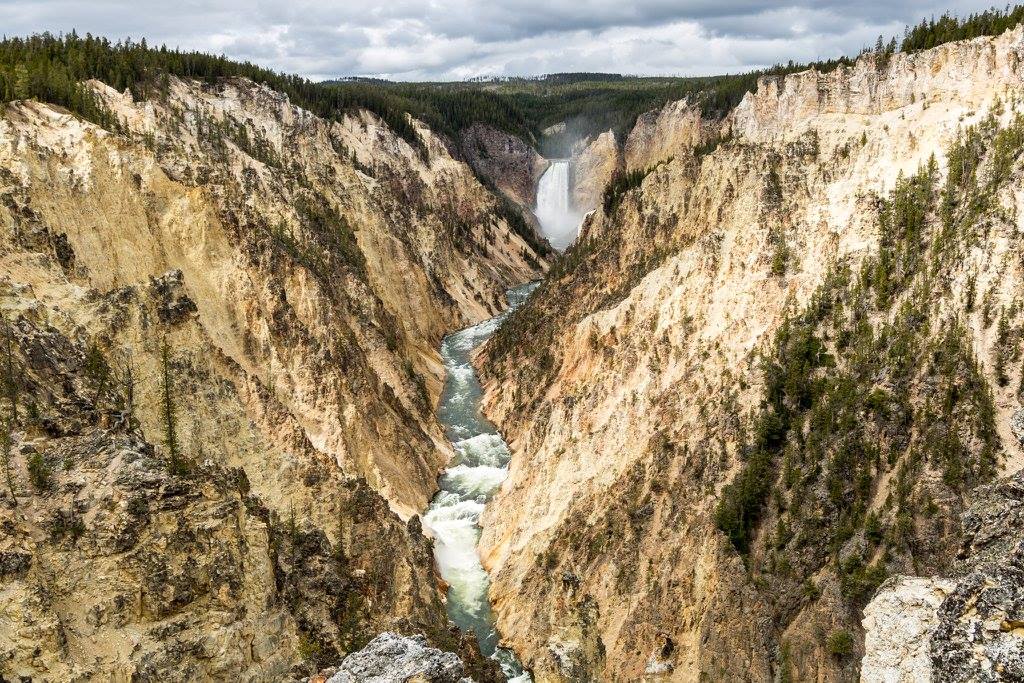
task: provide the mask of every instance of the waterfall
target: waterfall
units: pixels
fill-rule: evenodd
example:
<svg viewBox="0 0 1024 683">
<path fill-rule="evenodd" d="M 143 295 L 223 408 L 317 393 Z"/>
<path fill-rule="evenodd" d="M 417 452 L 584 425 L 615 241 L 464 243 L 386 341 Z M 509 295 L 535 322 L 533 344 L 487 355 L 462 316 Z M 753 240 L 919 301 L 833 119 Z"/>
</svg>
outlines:
<svg viewBox="0 0 1024 683">
<path fill-rule="evenodd" d="M 540 223 L 543 234 L 556 249 L 563 250 L 573 242 L 577 236 L 582 218 L 581 214 L 573 208 L 569 195 L 569 160 L 552 160 L 548 168 L 540 179 L 537 192 L 537 203 L 535 214 Z"/>
</svg>

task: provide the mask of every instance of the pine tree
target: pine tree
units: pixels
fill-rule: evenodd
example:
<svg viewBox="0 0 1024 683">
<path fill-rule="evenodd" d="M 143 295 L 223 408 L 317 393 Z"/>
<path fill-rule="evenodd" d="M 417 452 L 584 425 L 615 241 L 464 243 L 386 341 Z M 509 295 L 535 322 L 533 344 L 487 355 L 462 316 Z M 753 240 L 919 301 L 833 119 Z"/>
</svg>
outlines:
<svg viewBox="0 0 1024 683">
<path fill-rule="evenodd" d="M 15 66 L 14 73 L 14 98 L 20 100 L 28 99 L 31 95 L 31 84 L 29 78 L 29 73 L 27 68 L 24 63 L 20 63 Z"/>
<path fill-rule="evenodd" d="M 134 427 L 134 418 L 135 394 L 137 382 L 135 376 L 133 361 L 130 352 L 126 351 L 118 364 L 116 380 L 120 384 L 123 413 L 128 425 L 129 430 Z"/>
<path fill-rule="evenodd" d="M 4 415 L 0 415 L 0 459 L 2 459 L 6 482 L 12 498 L 16 502 L 17 500 L 14 486 L 11 460 L 12 442 L 11 427 L 12 427 L 10 419 Z"/>
<path fill-rule="evenodd" d="M 10 406 L 10 419 L 13 425 L 18 424 L 19 420 L 18 410 L 19 402 L 19 388 L 13 353 L 13 330 L 5 314 L 0 313 L 0 318 L 4 331 L 3 389 Z"/>
<path fill-rule="evenodd" d="M 174 394 L 172 363 L 170 348 L 166 340 L 164 340 L 161 347 L 161 377 L 162 381 L 161 396 L 161 410 L 164 422 L 165 438 L 165 445 L 168 451 L 171 471 L 175 473 L 181 473 L 185 468 L 176 434 L 177 428 L 176 406 Z"/>
<path fill-rule="evenodd" d="M 1001 313 L 998 323 L 994 354 L 994 372 L 997 384 L 1001 387 L 1006 387 L 1009 383 L 1010 379 L 1007 373 L 1006 363 L 1007 357 L 1006 348 L 1009 342 L 1010 334 L 1010 330 L 1009 321 L 1004 307 Z"/>
</svg>

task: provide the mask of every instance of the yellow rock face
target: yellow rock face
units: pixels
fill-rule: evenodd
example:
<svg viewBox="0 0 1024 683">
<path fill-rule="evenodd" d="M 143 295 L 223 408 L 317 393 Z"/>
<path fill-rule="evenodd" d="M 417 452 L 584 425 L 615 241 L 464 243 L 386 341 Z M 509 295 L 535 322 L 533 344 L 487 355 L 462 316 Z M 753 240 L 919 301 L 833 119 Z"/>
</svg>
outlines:
<svg viewBox="0 0 1024 683">
<path fill-rule="evenodd" d="M 621 167 L 620 152 L 613 131 L 607 131 L 574 150 L 571 163 L 572 175 L 570 191 L 576 207 L 583 212 L 592 210 L 600 204 L 602 192 L 614 173 Z"/>
<path fill-rule="evenodd" d="M 714 524 L 713 511 L 721 490 L 739 466 L 740 422 L 763 398 L 756 352 L 766 347 L 788 310 L 800 310 L 839 258 L 855 263 L 878 250 L 877 200 L 936 154 L 939 167 L 958 130 L 994 112 L 1005 126 L 1024 93 L 1020 28 L 997 38 L 984 38 L 893 58 L 883 70 L 866 56 L 851 67 L 764 80 L 721 124 L 704 124 L 684 102 L 642 117 L 625 147 L 625 165 L 632 169 L 660 164 L 610 217 L 596 213 L 586 230 L 594 246 L 578 279 L 571 273 L 545 286 L 521 315 L 546 320 L 545 327 L 528 327 L 520 344 L 495 339 L 479 361 L 486 378 L 485 408 L 514 450 L 509 478 L 485 514 L 481 552 L 493 577 L 491 591 L 501 632 L 542 680 L 771 680 L 778 663 L 777 642 L 789 643 L 787 665 L 797 680 L 847 680 L 856 676 L 856 661 L 833 658 L 823 645 L 840 605 L 837 580 L 826 566 L 818 578 L 821 594 L 787 616 L 788 631 L 774 634 L 768 599 Z M 999 199 L 1007 217 L 950 272 L 949 292 L 935 299 L 939 311 L 961 303 L 972 272 L 979 292 L 990 290 L 995 310 L 1019 298 L 1022 288 L 1018 249 L 1021 195 L 1005 189 Z M 996 421 L 1008 465 L 1020 461 L 1020 445 L 1009 433 L 1009 416 L 1018 404 L 1012 389 L 996 389 Z M 991 380 L 991 334 L 975 311 L 967 320 L 971 341 Z M 732 139 L 699 159 L 689 148 L 719 130 Z M 770 207 L 763 191 L 769 167 L 781 178 L 782 196 Z M 773 273 L 774 243 L 780 233 L 789 252 L 784 274 Z M 891 489 L 884 477 L 875 498 L 879 506 Z"/>
<path fill-rule="evenodd" d="M 41 413 L 15 431 L 14 471 L 19 507 L 1 513 L 19 532 L 0 540 L 0 552 L 25 538 L 46 538 L 49 516 L 106 500 L 116 508 L 138 492 L 100 478 L 90 467 L 110 467 L 115 480 L 126 465 L 109 463 L 87 448 L 54 482 L 61 495 L 37 497 L 30 486 L 24 444 L 47 454 L 59 453 L 68 437 L 84 438 L 113 424 L 106 407 L 81 415 L 57 400 L 63 390 L 89 398 L 81 357 L 94 350 L 122 381 L 125 367 L 134 377 L 132 414 L 141 440 L 157 446 L 155 470 L 165 455 L 162 348 L 167 345 L 177 411 L 176 440 L 183 457 L 208 474 L 189 484 L 209 505 L 189 502 L 179 520 L 146 518 L 143 543 L 168 544 L 159 558 L 175 578 L 191 559 L 207 569 L 212 545 L 174 545 L 179 532 L 214 534 L 232 554 L 226 570 L 241 577 L 229 586 L 197 579 L 197 599 L 174 597 L 191 579 L 161 586 L 158 614 L 131 605 L 145 569 L 112 556 L 111 547 L 90 545 L 96 562 L 74 562 L 75 544 L 30 548 L 31 567 L 0 580 L 0 589 L 23 611 L 0 619 L 0 645 L 17 653 L 16 671 L 64 680 L 74 672 L 177 671 L 172 677 L 228 675 L 274 681 L 317 646 L 340 651 L 352 644 L 344 625 L 393 627 L 405 618 L 450 638 L 428 547 L 416 523 L 404 524 L 427 505 L 451 450 L 432 411 L 443 381 L 437 349 L 444 333 L 491 316 L 503 307 L 506 287 L 538 277 L 546 262 L 496 214 L 497 201 L 429 129 L 417 126 L 425 152 L 417 151 L 366 111 L 330 123 L 290 104 L 284 96 L 239 78 L 214 86 L 172 79 L 166 95 L 140 103 L 97 82 L 89 85 L 121 122 L 116 135 L 42 102 L 11 103 L 0 120 L 0 307 L 16 330 L 37 330 L 39 339 L 67 340 L 38 348 L 16 334 L 15 351 L 30 387 L 22 401 Z M 282 575 L 314 574 L 340 557 L 347 573 L 333 583 L 361 601 L 347 613 L 327 598 L 318 607 L 282 606 Z M 291 524 L 325 553 L 306 568 L 274 568 L 279 532 Z M 234 509 L 249 499 L 217 484 L 236 467 L 267 519 L 253 519 L 242 512 L 211 513 L 210 506 Z M 169 643 L 167 620 L 179 617 L 206 640 L 199 650 Z M 68 651 L 51 638 L 34 660 L 26 643 L 56 620 L 65 623 Z M 86 516 L 83 543 L 93 544 L 93 518 Z M 55 601 L 39 601 L 35 585 L 46 586 Z M 94 642 L 108 643 L 91 659 Z M 110 610 L 110 620 L 87 615 Z M 58 370 L 44 369 L 59 354 Z"/>
</svg>

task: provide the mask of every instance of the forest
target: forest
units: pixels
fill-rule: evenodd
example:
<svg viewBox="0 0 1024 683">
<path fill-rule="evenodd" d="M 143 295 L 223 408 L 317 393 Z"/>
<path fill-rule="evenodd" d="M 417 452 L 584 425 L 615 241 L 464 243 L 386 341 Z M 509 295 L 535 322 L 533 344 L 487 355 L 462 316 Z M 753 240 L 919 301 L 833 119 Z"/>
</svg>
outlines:
<svg viewBox="0 0 1024 683">
<path fill-rule="evenodd" d="M 223 78 L 244 77 L 286 94 L 296 104 L 326 118 L 336 118 L 357 108 L 372 111 L 412 145 L 421 145 L 409 115 L 453 138 L 473 123 L 482 123 L 524 138 L 547 156 L 566 156 L 573 141 L 611 128 L 620 137 L 629 131 L 640 114 L 686 97 L 698 102 L 705 116 L 722 117 L 740 102 L 746 92 L 756 90 L 759 79 L 814 68 L 823 73 L 854 62 L 849 56 L 806 64 L 791 62 L 745 73 L 692 77 L 634 77 L 618 74 L 566 73 L 534 78 L 504 78 L 454 82 L 410 83 L 361 78 L 319 82 L 216 55 L 146 45 L 146 41 L 117 41 L 73 32 L 63 35 L 42 34 L 0 40 L 0 102 L 33 98 L 56 104 L 106 128 L 116 123 L 81 82 L 95 78 L 118 90 L 129 89 L 136 98 L 144 98 L 166 85 L 166 74 L 213 83 Z M 1001 33 L 1024 19 L 1024 4 L 999 10 L 994 9 L 961 18 L 946 14 L 906 29 L 902 42 L 878 40 L 872 51 L 886 59 L 894 52 L 926 49 L 951 41 Z M 564 121 L 562 130 L 549 130 Z"/>
<path fill-rule="evenodd" d="M 1024 5 L 1017 5 L 1012 7 L 1008 6 L 1003 10 L 992 9 L 960 19 L 948 13 L 944 14 L 937 20 L 933 18 L 926 20 L 915 26 L 907 29 L 900 47 L 903 52 L 926 49 L 950 42 L 1000 34 L 1024 21 Z"/>
</svg>

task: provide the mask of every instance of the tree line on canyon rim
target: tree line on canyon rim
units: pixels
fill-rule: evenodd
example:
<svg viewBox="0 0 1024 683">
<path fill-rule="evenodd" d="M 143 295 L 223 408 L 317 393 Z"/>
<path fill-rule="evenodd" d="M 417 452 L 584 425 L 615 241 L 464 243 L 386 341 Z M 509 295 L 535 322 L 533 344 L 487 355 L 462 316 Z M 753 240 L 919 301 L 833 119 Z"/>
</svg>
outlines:
<svg viewBox="0 0 1024 683">
<path fill-rule="evenodd" d="M 149 47 L 145 40 L 116 42 L 86 34 L 83 38 L 73 31 L 60 37 L 48 34 L 0 40 L 0 102 L 32 98 L 63 106 L 84 118 L 107 128 L 118 125 L 115 119 L 81 82 L 93 77 L 120 91 L 127 89 L 138 99 L 157 95 L 167 87 L 166 74 L 209 82 L 231 77 L 245 77 L 288 95 L 292 102 L 328 119 L 356 109 L 370 109 L 413 146 L 423 146 L 407 114 L 450 136 L 475 123 L 487 124 L 535 143 L 550 154 L 566 155 L 572 140 L 612 128 L 620 137 L 632 127 L 637 115 L 681 98 L 697 100 L 705 116 L 722 116 L 736 105 L 747 91 L 755 90 L 760 76 L 779 76 L 810 68 L 825 72 L 853 62 L 847 57 L 805 64 L 790 63 L 745 73 L 702 77 L 628 77 L 612 74 L 570 73 L 538 78 L 516 78 L 455 83 L 403 83 L 366 79 L 315 83 L 299 76 L 280 73 L 249 63 L 193 51 Z M 901 42 L 879 40 L 873 50 L 883 58 L 897 51 L 921 50 L 956 40 L 1000 33 L 1024 20 L 1024 6 L 979 12 L 962 19 L 947 14 L 907 29 Z M 566 123 L 565 130 L 545 135 L 544 131 L 557 123 Z"/>
</svg>

